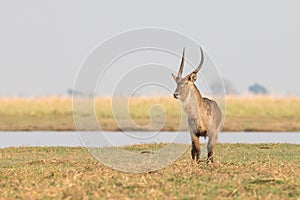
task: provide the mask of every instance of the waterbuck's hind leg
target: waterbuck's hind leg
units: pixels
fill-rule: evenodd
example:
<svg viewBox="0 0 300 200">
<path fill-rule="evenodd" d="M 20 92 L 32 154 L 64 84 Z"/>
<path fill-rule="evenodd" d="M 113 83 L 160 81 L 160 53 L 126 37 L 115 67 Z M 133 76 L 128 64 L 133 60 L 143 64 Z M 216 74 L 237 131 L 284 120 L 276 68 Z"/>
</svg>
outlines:
<svg viewBox="0 0 300 200">
<path fill-rule="evenodd" d="M 214 162 L 213 155 L 213 150 L 212 150 L 209 152 L 208 153 L 207 163 L 211 163 L 209 162 L 213 163 Z"/>
<path fill-rule="evenodd" d="M 192 138 L 192 146 L 191 153 L 192 159 L 197 161 L 198 163 L 200 160 L 200 146 L 199 139 L 198 137 L 193 135 Z"/>
<path fill-rule="evenodd" d="M 214 153 L 214 149 L 218 136 L 218 132 L 217 130 L 213 132 L 212 133 L 209 137 L 207 148 L 208 155 L 207 162 L 207 163 L 212 162 L 213 164 L 214 158 L 213 160 Z"/>
</svg>

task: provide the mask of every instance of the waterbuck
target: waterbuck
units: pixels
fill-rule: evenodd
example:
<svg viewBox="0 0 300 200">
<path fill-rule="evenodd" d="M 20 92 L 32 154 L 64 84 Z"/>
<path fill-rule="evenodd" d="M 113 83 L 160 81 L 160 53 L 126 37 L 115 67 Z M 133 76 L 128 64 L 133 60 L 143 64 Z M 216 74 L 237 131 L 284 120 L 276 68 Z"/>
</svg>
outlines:
<svg viewBox="0 0 300 200">
<path fill-rule="evenodd" d="M 174 98 L 179 99 L 184 110 L 188 116 L 188 121 L 192 143 L 191 155 L 193 160 L 199 161 L 200 151 L 200 147 L 199 138 L 200 136 L 209 138 L 207 147 L 208 155 L 207 162 L 213 162 L 213 155 L 214 149 L 218 136 L 220 129 L 221 129 L 222 115 L 221 111 L 216 102 L 207 98 L 203 97 L 194 83 L 197 78 L 197 74 L 203 65 L 204 59 L 202 48 L 200 47 L 201 56 L 201 60 L 199 65 L 194 71 L 182 78 L 182 74 L 184 66 L 184 61 L 185 49 L 183 49 L 183 53 L 180 66 L 177 78 L 173 73 L 172 75 L 177 84 L 177 87 L 174 93 Z"/>
</svg>

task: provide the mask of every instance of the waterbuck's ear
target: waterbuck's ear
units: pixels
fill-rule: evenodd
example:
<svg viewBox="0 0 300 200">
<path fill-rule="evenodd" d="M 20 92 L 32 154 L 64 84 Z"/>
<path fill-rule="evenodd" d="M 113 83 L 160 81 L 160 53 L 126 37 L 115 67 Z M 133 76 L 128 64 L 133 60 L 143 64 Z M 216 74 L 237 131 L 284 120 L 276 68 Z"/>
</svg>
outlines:
<svg viewBox="0 0 300 200">
<path fill-rule="evenodd" d="M 188 80 L 192 82 L 195 82 L 197 79 L 197 73 L 192 72 L 192 73 L 188 75 Z"/>
<path fill-rule="evenodd" d="M 177 77 L 172 73 L 172 76 L 175 81 L 177 81 Z"/>
</svg>

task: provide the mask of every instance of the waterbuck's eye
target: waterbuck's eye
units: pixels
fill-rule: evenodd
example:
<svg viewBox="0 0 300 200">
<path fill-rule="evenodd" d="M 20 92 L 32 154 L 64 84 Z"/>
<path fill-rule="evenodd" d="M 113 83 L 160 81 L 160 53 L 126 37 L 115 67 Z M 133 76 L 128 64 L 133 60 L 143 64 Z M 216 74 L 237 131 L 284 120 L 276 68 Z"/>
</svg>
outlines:
<svg viewBox="0 0 300 200">
<path fill-rule="evenodd" d="M 183 87 L 189 84 L 187 83 L 189 82 L 185 82 L 181 84 L 181 87 Z"/>
</svg>

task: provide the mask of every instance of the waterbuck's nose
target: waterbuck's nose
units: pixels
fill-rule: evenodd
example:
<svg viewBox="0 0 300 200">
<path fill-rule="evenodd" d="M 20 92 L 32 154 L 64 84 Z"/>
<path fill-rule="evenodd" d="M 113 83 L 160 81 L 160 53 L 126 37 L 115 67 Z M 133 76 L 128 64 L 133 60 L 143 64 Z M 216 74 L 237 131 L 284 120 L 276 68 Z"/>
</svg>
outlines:
<svg viewBox="0 0 300 200">
<path fill-rule="evenodd" d="M 175 96 L 173 97 L 177 99 L 179 95 L 179 93 L 178 92 L 174 92 L 173 96 Z"/>
</svg>

